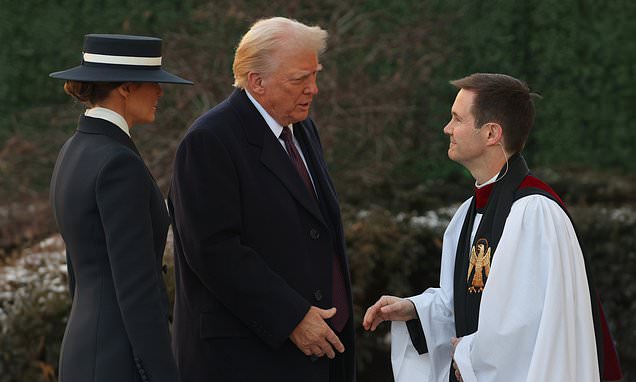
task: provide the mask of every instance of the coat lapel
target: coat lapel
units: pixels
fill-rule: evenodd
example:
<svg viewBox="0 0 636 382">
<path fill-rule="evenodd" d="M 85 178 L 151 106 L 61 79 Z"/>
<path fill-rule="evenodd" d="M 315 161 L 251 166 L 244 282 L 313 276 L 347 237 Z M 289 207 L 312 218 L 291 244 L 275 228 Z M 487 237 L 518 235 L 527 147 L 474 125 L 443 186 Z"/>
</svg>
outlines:
<svg viewBox="0 0 636 382">
<path fill-rule="evenodd" d="M 235 90 L 230 97 L 229 101 L 241 119 L 242 125 L 249 143 L 262 149 L 260 160 L 283 184 L 294 198 L 307 210 L 324 224 L 324 220 L 315 199 L 310 195 L 290 160 L 286 152 L 271 131 L 259 112 L 251 102 L 243 90 Z"/>
<path fill-rule="evenodd" d="M 345 275 L 349 274 L 349 269 L 348 262 L 345 255 L 344 240 L 344 234 L 342 225 L 341 215 L 336 193 L 324 162 L 322 152 L 318 138 L 312 131 L 311 122 L 304 121 L 294 124 L 294 132 L 302 148 L 320 198 L 320 200 L 325 212 L 325 218 L 330 220 L 329 227 L 334 237 L 338 238 L 334 243 L 340 258 L 346 269 Z M 350 281 L 348 275 L 345 282 L 350 291 Z"/>
<path fill-rule="evenodd" d="M 294 123 L 294 133 L 298 140 L 306 160 L 319 195 L 326 207 L 328 213 L 332 216 L 333 220 L 339 222 L 340 220 L 339 208 L 337 202 L 335 191 L 331 186 L 326 168 L 322 164 L 321 158 L 322 154 L 318 145 L 309 138 L 308 127 L 305 122 Z"/>
</svg>

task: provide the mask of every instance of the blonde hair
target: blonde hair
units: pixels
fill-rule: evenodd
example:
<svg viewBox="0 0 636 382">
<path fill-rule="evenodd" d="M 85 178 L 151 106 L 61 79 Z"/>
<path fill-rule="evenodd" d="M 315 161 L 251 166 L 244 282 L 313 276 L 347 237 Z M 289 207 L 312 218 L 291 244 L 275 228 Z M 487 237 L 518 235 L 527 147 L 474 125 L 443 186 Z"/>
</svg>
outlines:
<svg viewBox="0 0 636 382">
<path fill-rule="evenodd" d="M 233 65 L 234 81 L 233 86 L 245 89 L 248 73 L 253 72 L 264 74 L 272 73 L 279 63 L 275 59 L 275 52 L 283 48 L 301 51 L 313 50 L 318 56 L 326 51 L 327 32 L 318 26 L 308 26 L 297 21 L 282 17 L 275 17 L 267 19 L 262 19 L 253 24 L 249 30 L 242 38 L 236 49 Z"/>
</svg>

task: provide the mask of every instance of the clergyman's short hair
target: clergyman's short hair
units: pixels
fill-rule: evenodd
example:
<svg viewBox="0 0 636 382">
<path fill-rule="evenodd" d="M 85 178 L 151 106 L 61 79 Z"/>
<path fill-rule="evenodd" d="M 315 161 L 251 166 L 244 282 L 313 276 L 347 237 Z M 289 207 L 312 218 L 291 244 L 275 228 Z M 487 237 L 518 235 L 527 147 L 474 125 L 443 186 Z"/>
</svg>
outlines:
<svg viewBox="0 0 636 382">
<path fill-rule="evenodd" d="M 502 125 L 505 149 L 509 152 L 521 152 L 525 146 L 531 129 L 534 123 L 535 113 L 534 98 L 540 98 L 537 94 L 531 93 L 526 83 L 513 77 L 504 74 L 476 73 L 463 78 L 449 82 L 456 87 L 475 92 L 476 96 L 471 110 L 475 118 L 475 128 L 479 128 L 490 121 Z"/>
<path fill-rule="evenodd" d="M 275 52 L 283 47 L 287 49 L 297 49 L 301 51 L 311 50 L 320 55 L 326 50 L 328 33 L 318 26 L 308 26 L 297 21 L 282 17 L 275 17 L 257 21 L 242 38 L 236 50 L 233 64 L 234 86 L 238 88 L 245 88 L 249 72 L 268 74 L 276 70 L 279 63 L 276 59 Z"/>
</svg>

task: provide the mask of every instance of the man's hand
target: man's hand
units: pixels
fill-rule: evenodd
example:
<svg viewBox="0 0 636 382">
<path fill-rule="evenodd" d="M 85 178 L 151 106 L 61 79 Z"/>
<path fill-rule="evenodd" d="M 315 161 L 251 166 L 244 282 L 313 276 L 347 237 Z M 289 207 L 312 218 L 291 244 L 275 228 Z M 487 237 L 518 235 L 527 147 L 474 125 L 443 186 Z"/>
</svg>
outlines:
<svg viewBox="0 0 636 382">
<path fill-rule="evenodd" d="M 324 320 L 334 316 L 336 312 L 336 308 L 325 310 L 312 306 L 303 319 L 292 332 L 290 336 L 291 341 L 307 356 L 314 356 L 321 357 L 325 355 L 332 360 L 335 356 L 334 349 L 341 353 L 345 350 L 344 346 L 341 342 L 338 337 L 327 324 Z"/>
<path fill-rule="evenodd" d="M 417 317 L 414 304 L 409 300 L 393 296 L 382 296 L 377 302 L 368 308 L 363 320 L 363 327 L 367 330 L 374 331 L 381 322 L 386 321 L 405 321 L 413 319 Z"/>
<path fill-rule="evenodd" d="M 452 349 L 451 350 L 451 356 L 453 359 L 452 365 L 454 370 L 455 376 L 459 382 L 463 382 L 459 369 L 455 361 L 454 360 L 454 354 L 457 346 L 461 340 L 461 336 L 460 338 L 452 337 L 451 340 Z"/>
</svg>

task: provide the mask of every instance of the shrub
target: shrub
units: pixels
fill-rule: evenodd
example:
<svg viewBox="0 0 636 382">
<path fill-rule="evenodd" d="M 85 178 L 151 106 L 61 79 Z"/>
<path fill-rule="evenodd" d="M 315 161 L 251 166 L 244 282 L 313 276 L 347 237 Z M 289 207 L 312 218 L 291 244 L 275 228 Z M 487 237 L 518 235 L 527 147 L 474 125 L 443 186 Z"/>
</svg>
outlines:
<svg viewBox="0 0 636 382">
<path fill-rule="evenodd" d="M 64 251 L 60 239 L 53 238 L 44 241 L 26 252 L 12 264 L 0 269 L 0 350 L 0 382 L 28 381 L 33 382 L 48 382 L 56 380 L 59 349 L 70 307 L 70 300 L 68 292 Z"/>
</svg>

